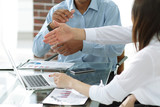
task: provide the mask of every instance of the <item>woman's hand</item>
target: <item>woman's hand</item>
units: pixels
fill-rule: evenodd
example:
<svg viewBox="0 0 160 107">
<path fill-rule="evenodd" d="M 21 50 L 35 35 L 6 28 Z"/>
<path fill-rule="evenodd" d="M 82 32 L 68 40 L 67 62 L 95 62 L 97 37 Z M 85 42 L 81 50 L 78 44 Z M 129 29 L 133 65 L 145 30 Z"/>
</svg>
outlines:
<svg viewBox="0 0 160 107">
<path fill-rule="evenodd" d="M 54 81 L 57 86 L 57 87 L 62 88 L 72 88 L 72 84 L 74 81 L 75 80 L 71 77 L 63 73 L 55 73 L 52 75 L 50 75 L 50 77 L 54 77 Z"/>
<path fill-rule="evenodd" d="M 74 89 L 84 95 L 89 97 L 89 91 L 90 85 L 84 83 L 71 77 L 66 75 L 67 74 L 61 73 L 55 73 L 51 75 L 48 76 L 53 77 L 54 77 L 54 81 L 57 86 L 57 87 L 62 88 L 69 88 Z"/>
<path fill-rule="evenodd" d="M 52 45 L 56 45 L 56 44 L 65 42 L 73 39 L 74 37 L 74 32 L 73 28 L 72 28 L 67 25 L 63 23 L 59 23 L 55 21 L 53 21 L 54 25 L 56 28 L 50 32 L 46 35 L 44 36 L 44 40 L 43 41 L 47 44 Z"/>
</svg>

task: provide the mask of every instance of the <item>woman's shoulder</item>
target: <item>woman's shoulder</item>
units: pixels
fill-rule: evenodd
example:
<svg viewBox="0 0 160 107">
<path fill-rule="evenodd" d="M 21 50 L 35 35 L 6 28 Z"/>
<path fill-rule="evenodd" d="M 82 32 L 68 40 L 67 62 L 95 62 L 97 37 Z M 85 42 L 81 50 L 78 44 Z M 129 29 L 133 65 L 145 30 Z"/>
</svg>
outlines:
<svg viewBox="0 0 160 107">
<path fill-rule="evenodd" d="M 147 59 L 145 58 L 149 59 L 153 61 L 158 60 L 160 59 L 160 41 L 158 40 L 153 40 L 148 44 L 150 45 L 148 45 L 137 53 L 137 56 L 140 58 Z"/>
</svg>

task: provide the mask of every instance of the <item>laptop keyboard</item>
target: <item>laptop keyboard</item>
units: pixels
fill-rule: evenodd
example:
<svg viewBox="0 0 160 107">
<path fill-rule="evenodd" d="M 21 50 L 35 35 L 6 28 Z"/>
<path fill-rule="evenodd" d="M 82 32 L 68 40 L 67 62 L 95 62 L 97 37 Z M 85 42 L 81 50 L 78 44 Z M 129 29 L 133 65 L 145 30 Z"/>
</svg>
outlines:
<svg viewBox="0 0 160 107">
<path fill-rule="evenodd" d="M 37 87 L 46 86 L 50 86 L 47 81 L 46 81 L 42 75 L 34 75 L 30 76 L 24 76 L 25 79 L 31 87 Z"/>
</svg>

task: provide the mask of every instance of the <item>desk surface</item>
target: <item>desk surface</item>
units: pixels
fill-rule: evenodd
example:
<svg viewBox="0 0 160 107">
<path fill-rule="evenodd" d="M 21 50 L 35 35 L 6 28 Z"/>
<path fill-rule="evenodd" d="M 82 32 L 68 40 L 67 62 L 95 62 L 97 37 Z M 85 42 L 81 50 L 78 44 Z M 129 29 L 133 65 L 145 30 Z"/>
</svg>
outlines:
<svg viewBox="0 0 160 107">
<path fill-rule="evenodd" d="M 42 102 L 46 97 L 52 90 L 48 90 L 34 91 L 28 90 L 26 91 L 19 82 L 19 80 L 13 75 L 9 73 L 11 71 L 0 71 L 0 104 L 42 104 Z M 111 68 L 111 64 L 107 63 L 75 63 L 75 65 L 68 70 L 66 71 L 68 72 L 73 69 L 78 68 L 83 68 L 87 67 L 92 68 L 99 72 L 104 71 L 106 72 L 105 78 L 106 80 L 109 72 L 110 72 Z M 72 107 L 96 107 L 96 104 L 98 107 L 98 103 L 90 100 L 88 100 L 85 105 L 79 106 L 71 106 Z M 28 73 L 40 73 L 40 71 L 26 70 L 21 70 L 21 72 Z M 45 107 L 57 107 L 59 106 L 53 105 L 42 105 Z M 67 106 L 67 107 L 71 107 L 69 106 Z M 42 72 L 45 73 L 47 72 Z M 12 70 L 11 72 L 13 72 Z M 84 73 L 83 75 L 85 75 Z"/>
</svg>

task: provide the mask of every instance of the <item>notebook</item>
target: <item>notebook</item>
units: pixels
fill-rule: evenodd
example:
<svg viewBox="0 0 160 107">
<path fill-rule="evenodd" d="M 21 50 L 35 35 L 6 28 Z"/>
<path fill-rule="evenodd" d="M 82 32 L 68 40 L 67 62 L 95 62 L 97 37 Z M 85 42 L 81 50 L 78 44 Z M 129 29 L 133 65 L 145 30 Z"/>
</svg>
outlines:
<svg viewBox="0 0 160 107">
<path fill-rule="evenodd" d="M 51 89 L 56 87 L 56 83 L 55 85 L 53 77 L 49 77 L 48 74 L 39 74 L 25 75 L 21 75 L 19 71 L 16 66 L 15 61 L 14 61 L 12 56 L 8 48 L 7 49 L 3 43 L 3 47 L 10 61 L 15 73 L 16 73 L 16 75 L 23 86 L 23 88 L 24 86 L 26 90 L 38 90 Z"/>
</svg>

